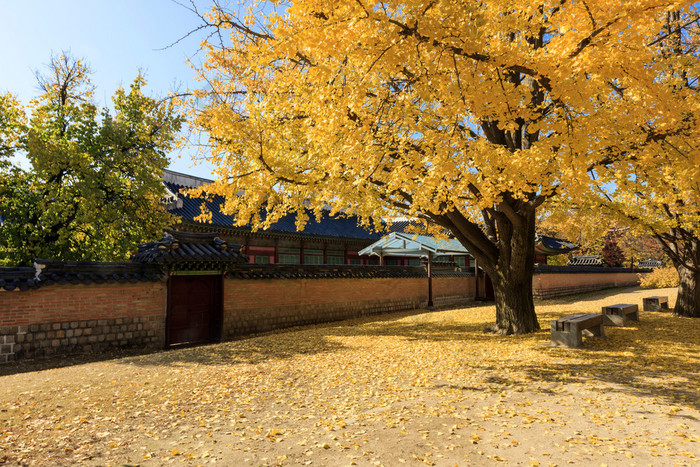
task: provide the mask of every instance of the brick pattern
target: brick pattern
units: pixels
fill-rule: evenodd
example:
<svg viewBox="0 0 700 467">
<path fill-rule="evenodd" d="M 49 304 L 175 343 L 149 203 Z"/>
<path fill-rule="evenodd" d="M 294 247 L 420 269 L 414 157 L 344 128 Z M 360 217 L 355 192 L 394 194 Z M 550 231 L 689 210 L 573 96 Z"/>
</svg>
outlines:
<svg viewBox="0 0 700 467">
<path fill-rule="evenodd" d="M 0 363 L 20 358 L 32 358 L 66 353 L 93 352 L 118 347 L 135 347 L 152 348 L 165 346 L 166 284 L 161 282 L 140 282 L 127 284 L 55 285 L 27 291 L 0 292 Z"/>
<path fill-rule="evenodd" d="M 294 326 L 342 320 L 383 313 L 421 308 L 427 303 L 428 285 L 426 278 L 393 278 L 351 279 L 248 280 L 228 279 L 224 281 L 224 310 L 223 339 Z M 464 277 L 433 278 L 434 306 L 444 306 L 466 303 L 474 299 L 474 277 Z"/>
<path fill-rule="evenodd" d="M 225 314 L 224 321 L 224 339 L 296 326 L 323 323 L 412 309 L 418 308 L 421 304 L 415 299 L 408 298 L 399 300 L 373 301 L 365 301 L 303 306 L 286 306 L 240 310 L 234 314 Z"/>
<path fill-rule="evenodd" d="M 533 278 L 533 295 L 535 299 L 545 299 L 562 296 L 599 290 L 607 288 L 618 287 L 627 287 L 639 285 L 639 275 L 635 272 L 598 273 L 593 272 L 588 274 L 583 273 L 541 274 L 536 274 Z"/>
<path fill-rule="evenodd" d="M 162 347 L 165 325 L 164 316 L 146 316 L 142 317 L 71 321 L 0 327 L 0 342 L 6 343 L 0 347 L 0 363 L 17 359 L 43 357 L 59 354 L 83 353 L 104 351 L 113 348 L 139 347 L 144 349 Z"/>
<path fill-rule="evenodd" d="M 53 285 L 34 290 L 6 292 L 0 292 L 0 327 L 97 319 L 104 319 L 149 316 L 165 314 L 166 286 L 165 282 L 140 282 L 127 284 Z"/>
</svg>

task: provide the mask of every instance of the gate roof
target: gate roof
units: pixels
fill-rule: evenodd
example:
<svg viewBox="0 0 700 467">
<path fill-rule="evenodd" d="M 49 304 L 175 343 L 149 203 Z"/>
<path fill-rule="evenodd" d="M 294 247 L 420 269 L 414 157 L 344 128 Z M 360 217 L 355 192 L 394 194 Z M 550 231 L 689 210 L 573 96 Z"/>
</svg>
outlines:
<svg viewBox="0 0 700 467">
<path fill-rule="evenodd" d="M 169 269 L 184 270 L 192 270 L 225 269 L 230 266 L 247 262 L 247 257 L 240 252 L 241 245 L 228 243 L 218 237 L 216 233 L 200 233 L 171 230 L 166 230 L 161 240 L 139 245 L 137 253 L 131 257 L 131 261 L 137 263 L 159 264 Z"/>
</svg>

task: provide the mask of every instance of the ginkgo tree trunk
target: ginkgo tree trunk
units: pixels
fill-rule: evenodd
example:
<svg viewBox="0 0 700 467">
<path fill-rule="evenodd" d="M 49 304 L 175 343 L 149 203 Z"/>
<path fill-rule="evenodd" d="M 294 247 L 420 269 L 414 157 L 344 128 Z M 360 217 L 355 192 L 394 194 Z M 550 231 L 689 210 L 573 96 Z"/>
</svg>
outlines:
<svg viewBox="0 0 700 467">
<path fill-rule="evenodd" d="M 570 2 L 508 2 L 494 0 L 478 2 L 341 0 L 334 3 L 306 0 L 287 5 L 251 6 L 247 14 L 237 15 L 218 6 L 201 18 L 215 33 L 203 44 L 208 56 L 198 73 L 206 83 L 192 102 L 192 123 L 209 137 L 205 155 L 217 168 L 217 180 L 202 190 L 226 196 L 225 211 L 236 216 L 238 223 L 264 228 L 291 211 L 297 213 L 297 226 L 303 228 L 309 208 L 317 216 L 328 205 L 334 213 L 352 212 L 369 222 L 398 214 L 422 218 L 449 230 L 474 256 L 493 280 L 497 313 L 494 331 L 510 335 L 539 330 L 532 298 L 532 283 L 536 211 L 545 201 L 564 192 L 577 196 L 589 190 L 587 172 L 628 156 L 624 148 L 663 138 L 663 134 L 648 134 L 640 123 L 649 121 L 648 108 L 617 97 L 621 88 L 652 104 L 664 99 L 654 80 L 657 70 L 649 68 L 662 15 L 669 8 L 684 8 L 680 2 L 646 0 L 612 6 L 608 1 Z"/>
<path fill-rule="evenodd" d="M 691 236 L 686 232 L 682 232 L 678 229 L 658 235 L 663 245 L 670 250 L 669 255 L 679 275 L 679 284 L 677 298 L 673 313 L 678 316 L 700 318 L 700 240 L 697 233 Z M 668 241 L 670 237 L 675 240 Z"/>
</svg>

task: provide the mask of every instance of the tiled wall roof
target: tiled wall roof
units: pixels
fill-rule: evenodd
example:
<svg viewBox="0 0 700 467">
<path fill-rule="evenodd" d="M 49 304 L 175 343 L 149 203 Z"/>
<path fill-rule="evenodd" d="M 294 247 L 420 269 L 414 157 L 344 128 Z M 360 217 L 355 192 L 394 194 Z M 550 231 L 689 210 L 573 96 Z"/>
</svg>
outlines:
<svg viewBox="0 0 700 467">
<path fill-rule="evenodd" d="M 225 269 L 231 265 L 247 262 L 247 257 L 240 253 L 241 246 L 236 244 L 229 244 L 212 233 L 196 233 L 166 230 L 161 240 L 140 245 L 136 254 L 130 260 L 135 263 L 141 263 L 158 264 L 168 268 L 193 269 Z"/>
<path fill-rule="evenodd" d="M 41 260 L 35 260 L 35 267 L 5 268 L 0 268 L 0 290 L 10 291 L 35 289 L 44 286 L 56 284 L 87 284 L 118 283 L 160 280 L 163 276 L 159 268 L 151 265 L 130 263 L 86 262 L 72 262 Z"/>
<path fill-rule="evenodd" d="M 38 288 L 39 284 L 35 279 L 36 270 L 32 267 L 0 267 L 0 290 L 12 291 L 17 290 L 27 290 L 31 288 Z"/>
<path fill-rule="evenodd" d="M 414 277 L 427 277 L 427 272 L 424 266 L 378 266 L 356 265 L 288 265 L 284 264 L 268 265 L 258 265 L 250 264 L 237 266 L 227 272 L 227 277 L 235 279 L 318 279 L 341 278 L 391 278 Z M 437 277 L 469 276 L 473 275 L 473 271 L 458 271 L 452 270 L 435 270 L 432 276 Z"/>
</svg>

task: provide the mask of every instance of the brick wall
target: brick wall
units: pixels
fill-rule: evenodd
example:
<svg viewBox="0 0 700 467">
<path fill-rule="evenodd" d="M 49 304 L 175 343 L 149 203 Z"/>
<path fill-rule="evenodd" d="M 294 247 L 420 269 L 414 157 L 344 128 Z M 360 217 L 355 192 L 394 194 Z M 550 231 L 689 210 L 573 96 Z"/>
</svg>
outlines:
<svg viewBox="0 0 700 467">
<path fill-rule="evenodd" d="M 154 348 L 163 346 L 165 337 L 166 285 L 160 282 L 138 282 L 140 283 L 89 285 L 55 285 L 33 290 L 0 293 L 0 362 L 16 359 L 51 355 L 55 353 L 87 352 L 104 350 L 111 347 L 135 347 Z"/>
<path fill-rule="evenodd" d="M 634 286 L 639 284 L 639 277 L 638 272 L 625 272 L 621 271 L 609 272 L 594 271 L 588 272 L 570 272 L 544 273 L 536 274 L 533 278 L 533 294 L 536 299 L 543 299 L 604 289 L 604 288 Z"/>
<path fill-rule="evenodd" d="M 131 347 L 154 348 L 164 347 L 167 291 L 165 282 L 139 282 L 132 283 L 77 285 L 47 285 L 33 290 L 0 292 L 0 362 L 60 353 L 98 351 L 114 347 Z M 224 280 L 223 339 L 285 327 L 346 319 L 375 314 L 424 307 L 427 301 L 428 286 L 427 277 L 361 278 L 317 278 L 253 279 L 237 277 Z M 533 280 L 533 291 L 536 298 L 546 298 L 612 287 L 638 285 L 638 271 L 612 270 L 588 271 L 549 267 L 536 273 Z M 473 300 L 475 296 L 475 278 L 464 275 L 433 278 L 434 306 L 459 305 Z M 479 279 L 480 297 L 484 294 L 485 281 L 483 277 Z"/>
<path fill-rule="evenodd" d="M 228 279 L 224 281 L 224 312 L 223 335 L 224 339 L 247 334 L 292 326 L 333 321 L 395 311 L 419 308 L 427 304 L 428 292 L 427 278 L 374 278 L 370 279 L 296 279 L 274 280 L 248 280 Z M 435 306 L 453 305 L 470 301 L 474 299 L 474 277 L 442 277 L 433 279 L 433 295 Z"/>
</svg>

